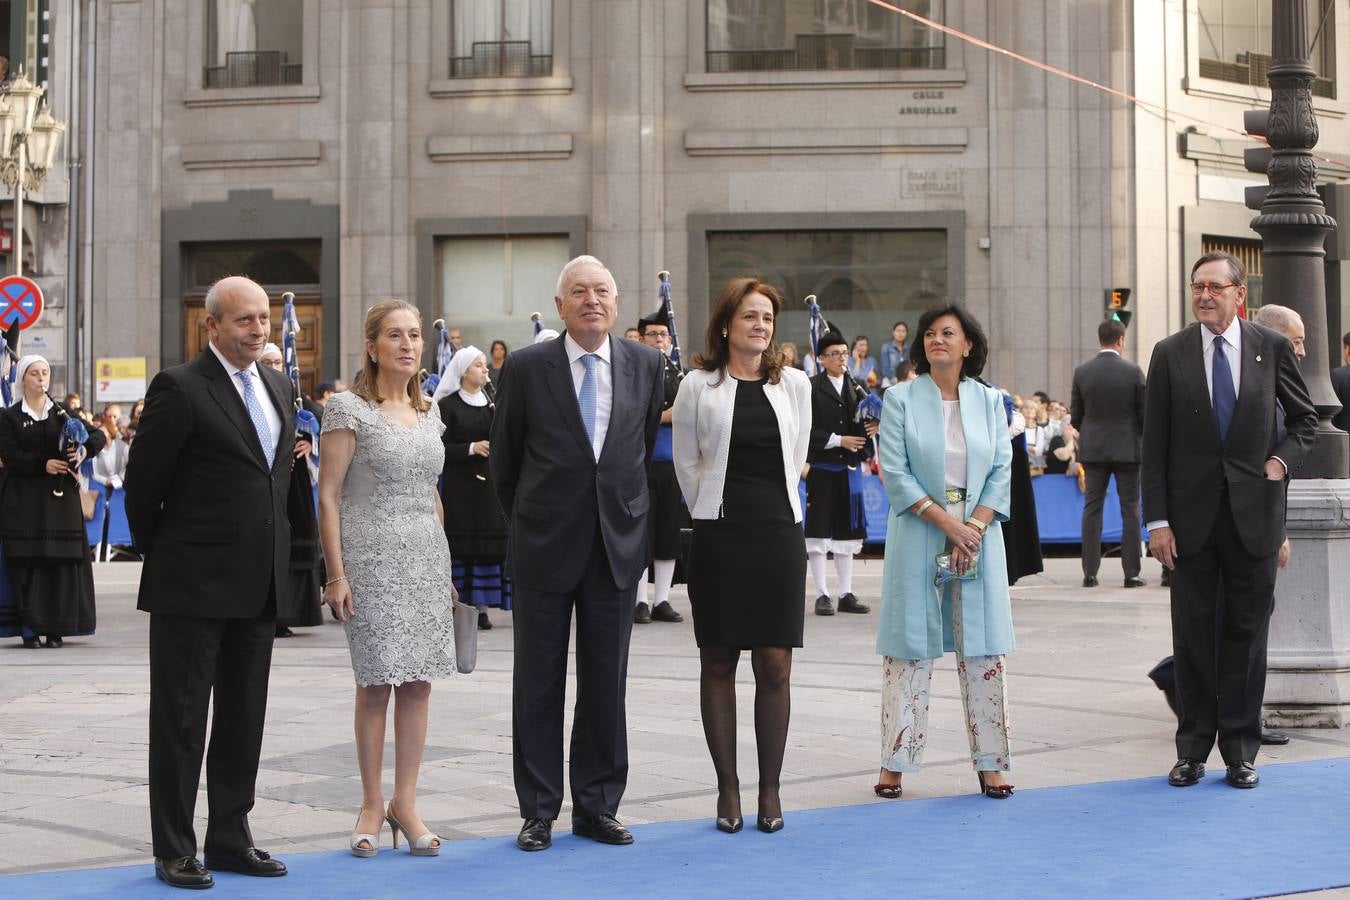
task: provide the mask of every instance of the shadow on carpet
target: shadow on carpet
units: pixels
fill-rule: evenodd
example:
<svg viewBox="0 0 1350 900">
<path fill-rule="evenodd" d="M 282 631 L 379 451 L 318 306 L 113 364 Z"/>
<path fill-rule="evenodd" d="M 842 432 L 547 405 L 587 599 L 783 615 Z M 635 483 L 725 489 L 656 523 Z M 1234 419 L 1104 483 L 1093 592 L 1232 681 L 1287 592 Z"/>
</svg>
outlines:
<svg viewBox="0 0 1350 900">
<path fill-rule="evenodd" d="M 633 847 L 605 847 L 558 831 L 551 851 L 523 855 L 509 838 L 447 842 L 439 858 L 416 858 L 385 848 L 376 859 L 359 860 L 344 851 L 288 854 L 289 877 L 260 880 L 226 873 L 217 875 L 213 897 L 302 898 L 551 897 L 640 897 L 751 896 L 860 898 L 905 896 L 1218 898 L 1262 896 L 1350 885 L 1350 857 L 1344 850 L 1350 827 L 1350 758 L 1264 766 L 1260 788 L 1244 792 L 1225 785 L 1220 767 L 1196 787 L 1176 790 L 1158 778 L 1022 791 L 1006 802 L 973 795 L 788 812 L 786 830 L 769 836 L 755 830 L 752 820 L 737 836 L 716 832 L 711 819 L 638 825 Z M 181 897 L 156 881 L 148 865 L 0 877 L 0 896 L 44 898 Z"/>
</svg>

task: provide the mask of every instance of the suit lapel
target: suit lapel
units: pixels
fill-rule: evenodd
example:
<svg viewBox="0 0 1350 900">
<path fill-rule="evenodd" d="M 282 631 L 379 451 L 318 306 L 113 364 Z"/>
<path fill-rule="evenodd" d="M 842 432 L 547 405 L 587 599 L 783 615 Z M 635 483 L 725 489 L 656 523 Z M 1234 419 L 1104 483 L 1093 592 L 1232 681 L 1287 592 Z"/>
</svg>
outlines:
<svg viewBox="0 0 1350 900">
<path fill-rule="evenodd" d="M 1204 363 L 1204 350 L 1202 341 L 1207 331 L 1203 326 L 1196 324 L 1182 337 L 1180 365 L 1194 408 L 1201 412 L 1202 425 L 1212 444 L 1217 447 L 1220 443 L 1217 423 L 1212 405 Z"/>
<path fill-rule="evenodd" d="M 266 463 L 257 434 L 241 397 L 238 392 L 230 382 L 229 377 L 212 350 L 208 347 L 199 358 L 201 369 L 208 379 L 208 392 L 238 431 L 244 443 L 251 452 L 258 465 L 266 469 Z"/>
<path fill-rule="evenodd" d="M 551 370 L 545 380 L 556 405 L 566 425 L 586 453 L 588 458 L 594 459 L 594 452 L 581 418 L 579 402 L 574 386 L 566 349 L 564 336 L 560 336 L 553 341 L 549 352 L 545 358 Z M 615 358 L 612 352 L 611 359 Z"/>
</svg>

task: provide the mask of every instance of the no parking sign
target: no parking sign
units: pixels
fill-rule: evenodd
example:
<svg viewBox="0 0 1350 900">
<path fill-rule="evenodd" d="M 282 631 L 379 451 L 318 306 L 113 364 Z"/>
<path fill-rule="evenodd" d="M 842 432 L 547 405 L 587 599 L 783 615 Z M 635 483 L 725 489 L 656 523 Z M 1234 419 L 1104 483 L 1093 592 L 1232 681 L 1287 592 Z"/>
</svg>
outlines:
<svg viewBox="0 0 1350 900">
<path fill-rule="evenodd" d="M 17 324 L 20 330 L 25 330 L 37 322 L 43 310 L 43 296 L 40 287 L 32 280 L 23 276 L 11 275 L 0 280 L 0 331 Z"/>
</svg>

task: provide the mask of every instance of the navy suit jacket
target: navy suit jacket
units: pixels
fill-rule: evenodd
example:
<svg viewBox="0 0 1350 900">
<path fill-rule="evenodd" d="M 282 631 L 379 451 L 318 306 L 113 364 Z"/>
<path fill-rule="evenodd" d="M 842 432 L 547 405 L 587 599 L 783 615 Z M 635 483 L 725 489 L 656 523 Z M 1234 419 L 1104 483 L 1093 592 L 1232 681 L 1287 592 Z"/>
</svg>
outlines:
<svg viewBox="0 0 1350 900">
<path fill-rule="evenodd" d="M 648 560 L 648 472 L 665 394 L 664 363 L 659 350 L 610 336 L 613 400 L 605 441 L 598 462 L 584 427 L 562 336 L 511 353 L 504 364 L 491 432 L 490 477 L 510 526 L 509 553 L 514 580 L 520 587 L 541 592 L 568 592 L 581 582 L 597 530 L 601 533 L 615 586 L 624 588 L 635 585 Z"/>
</svg>

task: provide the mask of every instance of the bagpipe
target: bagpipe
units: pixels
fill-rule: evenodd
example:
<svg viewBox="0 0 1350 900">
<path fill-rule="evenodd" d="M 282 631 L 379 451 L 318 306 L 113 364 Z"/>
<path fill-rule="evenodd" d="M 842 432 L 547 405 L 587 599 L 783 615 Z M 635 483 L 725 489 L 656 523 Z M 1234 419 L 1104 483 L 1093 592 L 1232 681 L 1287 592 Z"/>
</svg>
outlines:
<svg viewBox="0 0 1350 900">
<path fill-rule="evenodd" d="M 296 347 L 296 341 L 300 328 L 294 304 L 295 294 L 288 291 L 283 294 L 283 310 L 282 321 L 284 374 L 290 379 L 295 391 L 295 408 L 297 439 L 307 439 L 311 445 L 309 460 L 310 464 L 317 467 L 319 458 L 319 444 L 320 426 L 316 417 L 303 407 Z"/>
<path fill-rule="evenodd" d="M 659 301 L 658 312 L 664 311 L 671 340 L 671 351 L 667 358 L 667 364 L 673 366 L 678 375 L 682 379 L 684 375 L 673 303 L 673 292 L 669 271 L 664 270 L 658 273 L 659 287 L 658 291 Z"/>
<path fill-rule="evenodd" d="M 58 447 L 59 451 L 70 463 L 71 469 L 67 474 L 77 479 L 76 471 L 80 463 L 78 455 L 89 439 L 88 429 L 82 420 L 70 414 L 66 408 L 52 397 L 49 391 L 43 391 L 57 415 L 62 419 L 62 427 Z M 0 380 L 0 391 L 6 408 L 13 404 L 16 396 L 17 367 L 21 357 L 19 352 L 20 330 L 16 322 L 3 332 L 3 358 L 5 365 L 5 375 Z M 64 474 L 55 476 L 58 482 L 51 492 L 54 497 L 64 497 Z"/>
</svg>

